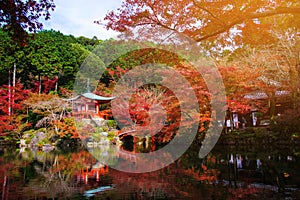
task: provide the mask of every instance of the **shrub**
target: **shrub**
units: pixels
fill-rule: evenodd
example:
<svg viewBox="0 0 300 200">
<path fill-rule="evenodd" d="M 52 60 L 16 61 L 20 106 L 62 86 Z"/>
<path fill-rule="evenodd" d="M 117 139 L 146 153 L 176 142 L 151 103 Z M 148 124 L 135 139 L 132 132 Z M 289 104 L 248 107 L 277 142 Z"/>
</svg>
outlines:
<svg viewBox="0 0 300 200">
<path fill-rule="evenodd" d="M 103 132 L 107 132 L 108 131 L 108 127 L 102 127 Z"/>
<path fill-rule="evenodd" d="M 294 109 L 289 109 L 287 110 L 275 119 L 275 123 L 271 126 L 271 130 L 275 132 L 278 132 L 286 134 L 291 134 L 296 132 L 300 132 L 300 106 L 298 109 L 292 110 Z"/>
<path fill-rule="evenodd" d="M 114 130 L 117 126 L 117 122 L 114 120 L 108 120 L 107 122 L 107 126 L 110 128 L 114 128 Z"/>
</svg>

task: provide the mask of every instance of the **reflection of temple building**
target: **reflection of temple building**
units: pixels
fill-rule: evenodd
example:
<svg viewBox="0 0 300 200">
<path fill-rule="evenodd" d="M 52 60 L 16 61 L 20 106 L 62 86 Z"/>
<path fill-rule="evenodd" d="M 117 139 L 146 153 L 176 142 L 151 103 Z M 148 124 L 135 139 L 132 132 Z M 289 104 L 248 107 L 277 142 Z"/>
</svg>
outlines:
<svg viewBox="0 0 300 200">
<path fill-rule="evenodd" d="M 116 155 L 117 157 L 125 160 L 131 162 L 137 163 L 137 158 L 135 154 L 135 150 L 134 152 L 131 152 L 124 150 L 121 148 L 120 150 L 115 153 L 117 153 Z"/>
<path fill-rule="evenodd" d="M 88 183 L 89 179 L 95 179 L 97 182 L 100 181 L 100 176 L 108 173 L 108 167 L 107 165 L 103 165 L 99 163 L 96 163 L 90 170 L 89 167 L 84 168 L 80 171 L 75 174 L 77 182 L 78 181 L 82 181 L 86 184 Z"/>
<path fill-rule="evenodd" d="M 108 114 L 104 111 L 102 110 L 102 106 L 103 106 L 108 103 L 115 98 L 113 97 L 105 97 L 101 96 L 88 92 L 79 95 L 75 97 L 68 99 L 66 99 L 67 101 L 72 102 L 72 106 L 73 110 L 72 112 L 73 116 L 80 118 L 87 118 L 97 116 L 101 118 L 106 119 L 108 118 Z"/>
</svg>

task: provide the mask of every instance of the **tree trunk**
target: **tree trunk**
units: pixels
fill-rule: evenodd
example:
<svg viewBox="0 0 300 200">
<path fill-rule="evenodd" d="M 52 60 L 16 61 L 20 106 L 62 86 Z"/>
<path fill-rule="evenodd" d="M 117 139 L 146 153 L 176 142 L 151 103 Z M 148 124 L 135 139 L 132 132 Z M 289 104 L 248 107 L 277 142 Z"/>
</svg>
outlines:
<svg viewBox="0 0 300 200">
<path fill-rule="evenodd" d="M 13 75 L 13 80 L 12 85 L 13 89 L 12 92 L 12 96 L 11 103 L 12 101 L 11 106 L 11 114 L 13 114 L 14 101 L 15 93 L 16 79 L 16 65 L 14 62 Z"/>
<path fill-rule="evenodd" d="M 270 124 L 272 125 L 274 124 L 275 110 L 276 104 L 275 99 L 275 95 L 273 92 L 270 96 L 269 100 L 269 104 L 270 120 Z"/>
<path fill-rule="evenodd" d="M 11 72 L 9 69 L 8 76 L 8 105 L 9 103 L 8 110 L 8 114 L 10 117 L 11 113 Z"/>
<path fill-rule="evenodd" d="M 57 94 L 58 89 L 58 78 L 55 84 L 55 91 Z"/>
<path fill-rule="evenodd" d="M 4 176 L 3 184 L 2 195 L 2 199 L 5 199 L 6 192 L 7 180 L 7 176 Z"/>
<path fill-rule="evenodd" d="M 38 87 L 39 94 L 41 94 L 41 86 L 42 88 L 41 79 L 41 75 L 39 73 L 39 87 L 38 85 L 39 89 Z"/>
</svg>

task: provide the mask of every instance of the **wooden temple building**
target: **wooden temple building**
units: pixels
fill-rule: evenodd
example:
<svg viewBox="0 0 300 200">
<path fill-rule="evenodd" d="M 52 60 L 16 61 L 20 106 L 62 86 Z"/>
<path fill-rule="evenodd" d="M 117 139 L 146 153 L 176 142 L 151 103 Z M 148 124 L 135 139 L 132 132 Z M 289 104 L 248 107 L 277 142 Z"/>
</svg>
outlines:
<svg viewBox="0 0 300 200">
<path fill-rule="evenodd" d="M 99 117 L 107 120 L 108 118 L 108 113 L 104 110 L 102 108 L 104 105 L 110 103 L 110 101 L 114 99 L 116 97 L 106 97 L 100 96 L 90 92 L 87 92 L 66 100 L 72 103 L 72 115 L 75 117 L 80 118 Z"/>
</svg>

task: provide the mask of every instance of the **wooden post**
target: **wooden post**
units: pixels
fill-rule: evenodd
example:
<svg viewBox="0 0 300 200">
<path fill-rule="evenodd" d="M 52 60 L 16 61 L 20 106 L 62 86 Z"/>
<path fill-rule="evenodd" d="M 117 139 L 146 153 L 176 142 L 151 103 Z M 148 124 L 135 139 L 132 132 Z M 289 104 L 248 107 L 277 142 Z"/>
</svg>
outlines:
<svg viewBox="0 0 300 200">
<path fill-rule="evenodd" d="M 133 141 L 134 145 L 133 143 L 134 147 L 133 152 L 136 153 L 136 151 L 137 141 L 135 136 L 133 136 Z"/>
<path fill-rule="evenodd" d="M 153 136 L 152 137 L 151 136 L 152 142 L 151 146 L 152 144 L 151 149 L 153 151 L 155 151 L 156 147 L 155 146 L 155 137 Z"/>
<path fill-rule="evenodd" d="M 42 85 L 41 80 L 41 75 L 39 73 L 39 88 L 38 89 L 40 95 L 41 93 L 41 89 Z"/>
<path fill-rule="evenodd" d="M 4 176 L 3 184 L 2 195 L 2 199 L 5 199 L 6 193 L 7 180 L 7 176 Z"/>
<path fill-rule="evenodd" d="M 100 103 L 96 102 L 96 114 L 99 115 L 99 104 Z"/>
<path fill-rule="evenodd" d="M 99 171 L 97 168 L 96 175 L 96 181 L 98 182 L 100 178 Z"/>
<path fill-rule="evenodd" d="M 88 103 L 86 103 L 85 108 L 85 115 L 87 119 L 88 117 Z"/>
</svg>

